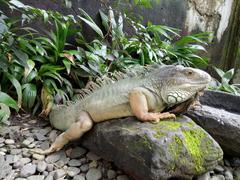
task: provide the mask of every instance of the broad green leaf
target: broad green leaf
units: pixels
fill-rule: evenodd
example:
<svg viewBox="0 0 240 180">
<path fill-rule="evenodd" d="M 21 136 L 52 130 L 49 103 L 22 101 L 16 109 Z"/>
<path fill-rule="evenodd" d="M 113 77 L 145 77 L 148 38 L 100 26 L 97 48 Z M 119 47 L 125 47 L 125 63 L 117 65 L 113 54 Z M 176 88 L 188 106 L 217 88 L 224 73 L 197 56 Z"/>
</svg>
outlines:
<svg viewBox="0 0 240 180">
<path fill-rule="evenodd" d="M 49 19 L 48 13 L 44 10 L 42 10 L 43 14 L 44 23 L 47 23 Z"/>
<path fill-rule="evenodd" d="M 225 72 L 222 70 L 216 67 L 214 67 L 214 68 L 218 75 L 222 78 L 224 76 Z"/>
<path fill-rule="evenodd" d="M 21 2 L 17 0 L 11 0 L 8 2 L 18 8 L 25 8 L 28 7 Z"/>
<path fill-rule="evenodd" d="M 134 4 L 140 6 L 142 6 L 146 8 L 152 8 L 151 1 L 149 0 L 134 0 Z"/>
<path fill-rule="evenodd" d="M 64 69 L 64 67 L 60 66 L 53 65 L 49 64 L 43 64 L 40 69 L 39 72 L 40 75 L 45 72 L 50 72 L 48 71 L 53 72 L 59 71 Z"/>
<path fill-rule="evenodd" d="M 56 72 L 46 72 L 41 75 L 43 76 L 50 77 L 57 80 L 60 84 L 62 87 L 62 78 L 60 74 Z"/>
<path fill-rule="evenodd" d="M 23 79 L 24 84 L 25 83 L 28 83 L 32 81 L 32 80 L 36 78 L 37 80 L 38 73 L 36 69 L 33 69 L 26 78 Z"/>
<path fill-rule="evenodd" d="M 10 113 L 10 108 L 6 105 L 2 103 L 0 103 L 0 122 L 4 122 L 3 123 L 7 121 L 10 116 L 11 112 Z"/>
<path fill-rule="evenodd" d="M 29 40 L 22 39 L 24 38 L 19 38 L 19 40 L 18 40 L 20 44 L 20 46 L 25 47 L 29 50 L 33 52 L 35 55 L 36 53 L 36 51 L 33 47 L 28 41 Z"/>
<path fill-rule="evenodd" d="M 69 0 L 64 0 L 65 4 L 67 8 L 71 8 L 72 6 L 72 2 Z"/>
<path fill-rule="evenodd" d="M 24 66 L 24 67 L 28 64 L 26 63 L 28 59 L 28 55 L 22 51 L 21 50 L 13 49 L 14 53 L 20 62 L 20 64 Z"/>
<path fill-rule="evenodd" d="M 68 74 L 70 74 L 71 66 L 72 63 L 68 60 L 64 59 L 63 62 L 66 68 Z"/>
<path fill-rule="evenodd" d="M 5 74 L 7 78 L 11 81 L 12 84 L 15 88 L 17 93 L 18 99 L 18 107 L 21 108 L 22 100 L 22 89 L 21 85 L 17 79 L 12 75 L 6 72 Z"/>
<path fill-rule="evenodd" d="M 1 91 L 0 92 L 0 103 L 2 103 L 10 107 L 16 109 L 14 110 L 18 110 L 19 109 L 16 101 L 11 97 L 7 94 Z"/>
<path fill-rule="evenodd" d="M 177 46 L 181 46 L 179 47 L 186 45 L 184 44 L 195 43 L 199 43 L 207 45 L 207 43 L 203 40 L 199 38 L 192 35 L 193 36 L 183 36 L 180 40 L 176 41 L 175 45 L 176 43 Z"/>
<path fill-rule="evenodd" d="M 92 28 L 101 38 L 104 38 L 104 36 L 100 28 L 94 23 L 82 17 L 79 18 L 82 20 Z"/>
<path fill-rule="evenodd" d="M 37 88 L 35 84 L 27 83 L 28 84 L 24 84 L 23 87 L 23 106 L 27 108 L 32 108 L 34 105 L 36 99 L 37 93 Z"/>
<path fill-rule="evenodd" d="M 45 49 L 44 49 L 40 43 L 36 42 L 35 43 L 36 47 L 36 51 L 41 55 L 43 56 L 47 54 Z"/>
<path fill-rule="evenodd" d="M 108 16 L 107 15 L 102 12 L 104 11 L 99 10 L 100 15 L 102 20 L 102 23 L 106 31 L 110 30 L 109 29 L 109 23 L 108 25 L 109 21 Z"/>
<path fill-rule="evenodd" d="M 35 65 L 34 61 L 30 60 L 28 60 L 27 63 L 27 67 L 25 67 L 24 75 L 24 79 L 25 78 L 31 73 L 35 66 Z"/>
<path fill-rule="evenodd" d="M 201 50 L 206 52 L 206 50 L 203 46 L 199 45 L 197 45 L 189 44 L 187 47 L 192 50 Z"/>
<path fill-rule="evenodd" d="M 234 68 L 231 69 L 226 72 L 225 73 L 222 77 L 223 83 L 227 83 L 228 84 L 233 77 L 234 73 Z"/>
</svg>

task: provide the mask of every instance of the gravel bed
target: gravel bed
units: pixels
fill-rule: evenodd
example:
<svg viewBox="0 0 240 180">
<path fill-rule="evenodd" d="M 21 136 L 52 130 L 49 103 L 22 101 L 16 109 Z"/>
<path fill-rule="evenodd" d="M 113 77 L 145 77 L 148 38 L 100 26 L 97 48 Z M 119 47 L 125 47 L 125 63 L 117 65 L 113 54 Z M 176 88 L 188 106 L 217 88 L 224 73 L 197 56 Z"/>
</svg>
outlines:
<svg viewBox="0 0 240 180">
<path fill-rule="evenodd" d="M 50 127 L 47 121 L 43 120 L 35 119 L 26 114 L 27 115 L 18 115 L 11 119 L 11 126 L 1 127 L 0 132 L 0 179 L 11 180 L 15 179 L 18 180 L 54 180 L 56 179 L 61 180 L 65 179 L 82 180 L 97 180 L 102 179 L 125 180 L 131 179 L 131 177 L 127 176 L 124 172 L 116 168 L 114 164 L 103 159 L 92 152 L 78 145 L 71 143 L 62 150 L 53 154 L 47 155 L 32 154 L 29 150 L 35 148 L 40 148 L 44 149 L 48 148 L 60 132 Z M 232 180 L 240 178 L 240 158 L 234 157 L 227 157 L 213 170 L 201 176 L 193 178 L 199 180 Z"/>
</svg>

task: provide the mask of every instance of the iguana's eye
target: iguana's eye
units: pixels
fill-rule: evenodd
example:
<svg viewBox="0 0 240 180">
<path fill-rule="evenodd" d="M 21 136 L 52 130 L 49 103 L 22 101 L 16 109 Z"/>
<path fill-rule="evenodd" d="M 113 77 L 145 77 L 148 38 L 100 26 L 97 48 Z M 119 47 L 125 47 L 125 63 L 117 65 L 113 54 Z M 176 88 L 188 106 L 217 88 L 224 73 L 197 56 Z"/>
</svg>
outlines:
<svg viewBox="0 0 240 180">
<path fill-rule="evenodd" d="M 188 75 L 192 75 L 193 73 L 193 71 L 191 70 L 189 70 L 185 73 Z"/>
</svg>

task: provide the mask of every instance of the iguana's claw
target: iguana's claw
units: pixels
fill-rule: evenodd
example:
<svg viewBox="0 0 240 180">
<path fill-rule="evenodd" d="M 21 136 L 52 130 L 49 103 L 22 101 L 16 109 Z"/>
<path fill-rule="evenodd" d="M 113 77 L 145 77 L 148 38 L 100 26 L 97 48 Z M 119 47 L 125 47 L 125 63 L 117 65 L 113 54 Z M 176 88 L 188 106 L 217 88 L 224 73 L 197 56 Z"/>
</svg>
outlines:
<svg viewBox="0 0 240 180">
<path fill-rule="evenodd" d="M 51 147 L 50 148 L 45 150 L 39 149 L 40 148 L 30 150 L 30 152 L 39 154 L 44 155 L 50 154 L 51 153 L 55 151 L 57 151 L 57 150 Z"/>
<path fill-rule="evenodd" d="M 168 112 L 164 113 L 160 113 L 158 114 L 156 119 L 152 120 L 151 123 L 155 124 L 160 123 L 158 122 L 162 119 L 171 119 L 175 120 L 176 119 L 176 115 Z"/>
</svg>

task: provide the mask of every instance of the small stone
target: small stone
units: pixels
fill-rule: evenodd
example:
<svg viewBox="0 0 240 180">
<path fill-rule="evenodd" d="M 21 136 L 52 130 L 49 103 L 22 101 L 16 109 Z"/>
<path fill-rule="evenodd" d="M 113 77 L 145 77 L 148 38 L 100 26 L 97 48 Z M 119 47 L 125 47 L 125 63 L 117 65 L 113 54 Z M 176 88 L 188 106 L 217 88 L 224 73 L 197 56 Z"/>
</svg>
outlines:
<svg viewBox="0 0 240 180">
<path fill-rule="evenodd" d="M 11 149 L 10 152 L 10 154 L 15 155 L 19 154 L 23 151 L 20 149 Z"/>
<path fill-rule="evenodd" d="M 31 149 L 35 147 L 36 147 L 36 142 L 31 143 L 30 145 L 26 146 Z"/>
<path fill-rule="evenodd" d="M 30 158 L 29 158 L 21 158 L 19 161 L 24 165 L 32 161 L 31 160 Z"/>
<path fill-rule="evenodd" d="M 73 180 L 85 180 L 85 177 L 82 175 L 78 175 L 74 177 Z"/>
<path fill-rule="evenodd" d="M 89 164 L 89 168 L 96 168 L 98 166 L 97 161 L 93 161 Z"/>
<path fill-rule="evenodd" d="M 25 178 L 17 178 L 14 180 L 28 180 Z"/>
<path fill-rule="evenodd" d="M 23 164 L 19 161 L 18 161 L 13 164 L 13 168 L 18 169 L 23 167 L 25 165 Z"/>
<path fill-rule="evenodd" d="M 236 168 L 233 173 L 234 175 L 236 180 L 239 180 L 240 178 L 240 167 L 238 168 Z"/>
<path fill-rule="evenodd" d="M 69 155 L 70 158 L 75 159 L 73 158 L 78 158 L 82 156 L 87 152 L 86 149 L 79 147 L 75 147 L 77 148 L 72 149 Z"/>
<path fill-rule="evenodd" d="M 4 156 L 5 155 L 7 154 L 5 152 L 1 152 L 0 150 L 0 155 Z"/>
<path fill-rule="evenodd" d="M 230 159 L 229 160 L 232 167 L 240 167 L 240 158 L 236 157 L 234 157 Z"/>
<path fill-rule="evenodd" d="M 11 180 L 15 179 L 18 175 L 19 174 L 15 171 L 17 170 L 13 170 L 3 179 L 6 180 Z"/>
<path fill-rule="evenodd" d="M 6 145 L 4 143 L 0 143 L 0 147 L 2 147 Z"/>
<path fill-rule="evenodd" d="M 62 178 L 63 177 L 67 174 L 66 173 L 63 169 L 57 169 L 54 174 L 54 179 Z"/>
<path fill-rule="evenodd" d="M 30 176 L 26 179 L 29 180 L 44 180 L 44 175 L 32 175 L 34 176 Z"/>
<path fill-rule="evenodd" d="M 23 158 L 24 157 L 28 157 L 32 156 L 32 155 L 27 148 L 23 148 L 22 151 Z"/>
<path fill-rule="evenodd" d="M 46 175 L 47 177 L 49 173 L 47 171 L 43 171 L 42 174 L 43 175 L 46 177 Z"/>
<path fill-rule="evenodd" d="M 40 131 L 38 132 L 45 136 L 46 135 L 52 130 L 52 127 L 48 126 L 46 128 L 38 130 Z"/>
<path fill-rule="evenodd" d="M 71 159 L 68 163 L 69 166 L 76 167 L 81 165 L 81 164 L 80 160 L 76 159 Z"/>
<path fill-rule="evenodd" d="M 7 153 L 9 151 L 5 148 L 1 148 L 0 151 Z"/>
<path fill-rule="evenodd" d="M 70 177 L 74 177 L 75 176 L 79 173 L 80 173 L 80 169 L 75 167 L 68 167 L 67 172 L 67 173 Z"/>
<path fill-rule="evenodd" d="M 226 159 L 224 159 L 224 164 L 229 167 L 231 166 L 229 161 Z"/>
<path fill-rule="evenodd" d="M 46 161 L 48 163 L 54 163 L 58 161 L 61 157 L 61 154 L 58 152 L 51 154 L 47 156 Z"/>
<path fill-rule="evenodd" d="M 222 166 L 218 165 L 214 168 L 214 171 L 217 173 L 221 173 L 225 170 L 224 169 Z"/>
<path fill-rule="evenodd" d="M 81 171 L 83 172 L 87 172 L 89 169 L 89 165 L 87 164 L 83 164 L 85 165 L 80 166 Z"/>
<path fill-rule="evenodd" d="M 50 174 L 44 179 L 47 180 L 53 180 L 54 178 L 54 176 Z"/>
<path fill-rule="evenodd" d="M 34 143 L 34 138 L 30 137 L 29 137 L 23 141 L 22 144 L 24 147 L 28 147 L 33 141 Z"/>
<path fill-rule="evenodd" d="M 37 160 L 40 160 L 41 161 L 45 159 L 45 155 L 37 154 L 33 154 L 32 157 Z"/>
<path fill-rule="evenodd" d="M 22 177 L 27 177 L 31 175 L 35 174 L 36 170 L 36 165 L 34 164 L 26 164 L 26 166 L 25 164 L 21 170 L 20 175 Z"/>
<path fill-rule="evenodd" d="M 96 161 L 102 158 L 98 156 L 92 152 L 88 152 L 87 155 L 86 155 L 89 160 Z"/>
<path fill-rule="evenodd" d="M 47 164 L 47 170 L 48 172 L 52 172 L 54 168 L 54 165 L 52 164 Z"/>
<path fill-rule="evenodd" d="M 116 176 L 116 172 L 113 170 L 109 170 L 108 169 L 107 174 L 108 179 L 114 179 Z"/>
<path fill-rule="evenodd" d="M 81 164 L 85 164 L 87 162 L 87 158 L 81 158 L 80 160 Z"/>
<path fill-rule="evenodd" d="M 231 171 L 230 170 L 226 170 L 228 171 L 225 171 L 224 176 L 225 174 L 225 179 L 228 180 L 233 180 L 233 175 Z"/>
<path fill-rule="evenodd" d="M 44 142 L 40 142 L 39 147 L 44 150 L 48 149 L 50 146 L 49 141 L 42 141 Z"/>
<path fill-rule="evenodd" d="M 6 162 L 9 164 L 12 164 L 18 161 L 21 157 L 17 155 L 6 155 L 5 158 L 6 158 Z"/>
<path fill-rule="evenodd" d="M 60 153 L 60 158 L 56 163 L 56 164 L 58 167 L 62 167 L 68 163 L 70 159 L 71 158 L 67 158 L 65 153 L 66 152 L 62 151 Z"/>
<path fill-rule="evenodd" d="M 125 175 L 119 175 L 118 177 L 117 175 L 117 180 L 129 180 L 129 178 Z"/>
<path fill-rule="evenodd" d="M 86 179 L 89 180 L 98 180 L 102 178 L 102 174 L 100 170 L 98 169 L 93 168 L 89 169 L 89 170 L 86 175 Z"/>
<path fill-rule="evenodd" d="M 47 140 L 47 137 L 46 137 L 40 133 L 36 133 L 34 134 L 35 138 L 39 141 L 42 141 Z"/>
<path fill-rule="evenodd" d="M 49 135 L 49 138 L 51 142 L 54 142 L 56 138 L 58 135 L 57 130 L 52 130 Z"/>
<path fill-rule="evenodd" d="M 210 180 L 225 180 L 225 177 L 222 175 L 216 175 L 212 177 L 211 176 Z M 118 180 L 118 179 L 117 178 L 117 180 Z"/>
<path fill-rule="evenodd" d="M 41 162 L 38 162 L 37 166 L 37 170 L 38 172 L 42 172 L 46 170 L 47 168 L 47 163 L 43 161 L 39 161 Z"/>
<path fill-rule="evenodd" d="M 0 137 L 0 144 L 4 142 L 6 140 L 4 138 Z"/>
<path fill-rule="evenodd" d="M 4 143 L 8 145 L 12 145 L 16 143 L 15 142 L 13 139 L 6 139 Z"/>
</svg>

